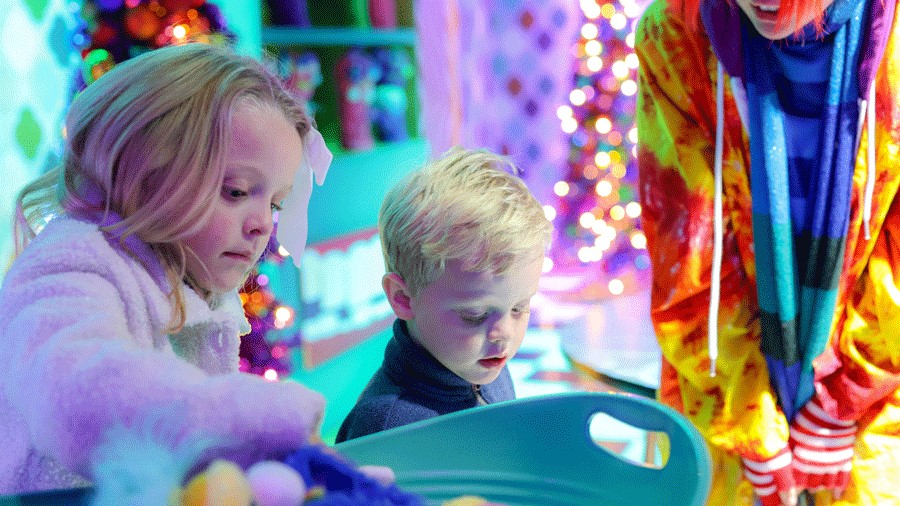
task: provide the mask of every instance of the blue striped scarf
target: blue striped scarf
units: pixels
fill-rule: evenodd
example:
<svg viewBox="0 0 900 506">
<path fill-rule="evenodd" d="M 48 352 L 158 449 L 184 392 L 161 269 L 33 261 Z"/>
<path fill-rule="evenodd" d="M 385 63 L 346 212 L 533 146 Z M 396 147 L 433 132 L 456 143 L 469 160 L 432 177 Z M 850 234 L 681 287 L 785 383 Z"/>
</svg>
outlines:
<svg viewBox="0 0 900 506">
<path fill-rule="evenodd" d="M 813 396 L 813 360 L 821 354 L 827 344 L 834 316 L 839 276 L 842 269 L 849 220 L 852 179 L 857 147 L 860 46 L 868 0 L 836 0 L 827 12 L 825 36 L 817 35 L 811 25 L 804 28 L 803 39 L 772 42 L 758 35 L 745 19 L 741 27 L 749 118 L 753 228 L 762 337 L 761 347 L 766 358 L 772 382 L 788 420 Z"/>
</svg>

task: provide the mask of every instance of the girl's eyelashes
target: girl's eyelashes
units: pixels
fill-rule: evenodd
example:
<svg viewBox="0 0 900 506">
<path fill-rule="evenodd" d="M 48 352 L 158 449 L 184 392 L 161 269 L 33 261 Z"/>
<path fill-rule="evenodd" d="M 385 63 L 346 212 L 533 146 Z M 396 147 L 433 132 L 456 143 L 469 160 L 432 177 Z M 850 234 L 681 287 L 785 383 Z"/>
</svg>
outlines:
<svg viewBox="0 0 900 506">
<path fill-rule="evenodd" d="M 229 187 L 225 186 L 227 187 L 223 187 L 222 193 L 228 200 L 235 201 L 248 196 L 248 192 L 234 187 Z"/>
<path fill-rule="evenodd" d="M 230 201 L 235 202 L 249 196 L 249 191 L 244 190 L 234 187 L 225 186 L 222 190 L 222 193 L 225 198 Z M 279 201 L 280 202 L 272 202 L 270 205 L 272 211 L 281 211 L 283 208 L 283 202 Z"/>
</svg>

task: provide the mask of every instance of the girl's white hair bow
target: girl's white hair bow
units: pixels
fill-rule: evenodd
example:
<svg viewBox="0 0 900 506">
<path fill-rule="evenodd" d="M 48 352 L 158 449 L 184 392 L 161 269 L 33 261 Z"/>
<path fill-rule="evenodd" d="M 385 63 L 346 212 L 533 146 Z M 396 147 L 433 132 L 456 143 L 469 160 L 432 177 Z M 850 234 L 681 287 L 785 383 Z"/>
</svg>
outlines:
<svg viewBox="0 0 900 506">
<path fill-rule="evenodd" d="M 327 147 L 322 136 L 318 130 L 312 127 L 303 139 L 303 161 L 295 176 L 292 190 L 284 202 L 282 209 L 279 213 L 276 237 L 279 244 L 290 253 L 294 264 L 299 268 L 306 242 L 308 227 L 308 206 L 312 190 L 313 176 L 319 187 L 323 184 L 329 167 L 334 157 Z"/>
</svg>

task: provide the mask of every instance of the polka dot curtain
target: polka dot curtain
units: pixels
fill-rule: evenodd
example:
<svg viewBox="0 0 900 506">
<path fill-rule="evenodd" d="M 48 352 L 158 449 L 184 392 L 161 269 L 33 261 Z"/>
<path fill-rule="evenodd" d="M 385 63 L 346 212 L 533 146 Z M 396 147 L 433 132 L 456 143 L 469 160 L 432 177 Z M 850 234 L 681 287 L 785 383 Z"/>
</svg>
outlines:
<svg viewBox="0 0 900 506">
<path fill-rule="evenodd" d="M 15 198 L 22 186 L 42 173 L 59 160 L 63 115 L 71 97 L 72 76 L 80 61 L 72 40 L 81 3 L 68 0 L 2 0 L 0 4 L 0 102 L 0 172 L 2 179 L 0 186 L 0 276 L 6 271 L 13 249 L 10 226 Z"/>
</svg>

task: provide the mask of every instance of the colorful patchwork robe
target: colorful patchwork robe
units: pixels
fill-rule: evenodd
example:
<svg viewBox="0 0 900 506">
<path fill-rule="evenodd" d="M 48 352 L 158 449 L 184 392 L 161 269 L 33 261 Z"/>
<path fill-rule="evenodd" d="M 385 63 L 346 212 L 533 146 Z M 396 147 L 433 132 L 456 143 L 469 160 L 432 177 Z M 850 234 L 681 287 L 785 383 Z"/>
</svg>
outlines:
<svg viewBox="0 0 900 506">
<path fill-rule="evenodd" d="M 777 403 L 760 345 L 760 327 L 751 221 L 748 135 L 740 117 L 735 88 L 725 74 L 723 183 L 724 187 L 724 240 L 719 314 L 717 375 L 711 378 L 707 328 L 713 249 L 714 152 L 716 129 L 716 59 L 703 29 L 693 29 L 661 0 L 647 8 L 638 26 L 636 49 L 639 59 L 638 132 L 639 186 L 643 223 L 653 270 L 651 315 L 664 357 L 659 399 L 689 416 L 708 441 L 714 460 L 713 490 L 710 504 L 752 504 L 752 489 L 741 473 L 739 455 L 767 458 L 786 445 L 789 426 Z M 866 176 L 866 151 L 870 140 L 864 128 L 854 173 L 848 240 L 829 346 L 814 362 L 816 391 L 834 417 L 857 420 L 860 427 L 850 484 L 842 499 L 832 504 L 880 504 L 900 502 L 900 198 L 900 14 L 897 8 L 883 60 L 876 76 L 876 166 L 870 240 L 864 238 L 862 201 Z M 816 504 L 828 504 L 825 494 L 818 495 Z"/>
</svg>

